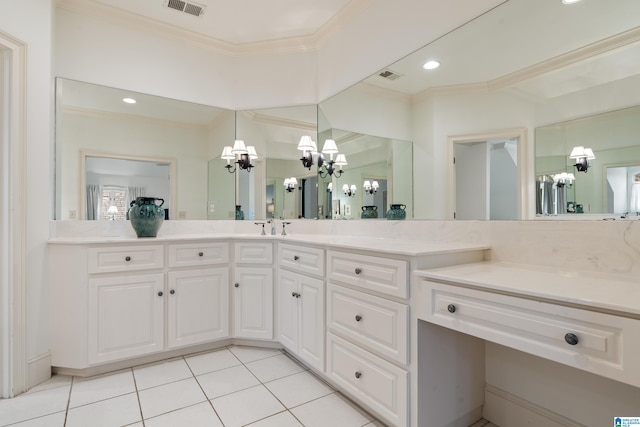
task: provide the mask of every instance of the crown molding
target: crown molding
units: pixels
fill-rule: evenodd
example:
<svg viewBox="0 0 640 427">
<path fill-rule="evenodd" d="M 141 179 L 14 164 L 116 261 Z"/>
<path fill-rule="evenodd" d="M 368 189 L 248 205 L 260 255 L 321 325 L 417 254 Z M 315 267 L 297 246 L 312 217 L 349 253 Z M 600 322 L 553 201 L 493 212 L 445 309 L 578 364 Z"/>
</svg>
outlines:
<svg viewBox="0 0 640 427">
<path fill-rule="evenodd" d="M 244 57 L 265 56 L 289 53 L 297 53 L 317 50 L 328 40 L 345 27 L 373 4 L 376 0 L 356 0 L 349 3 L 315 33 L 309 35 L 238 44 L 225 41 L 184 29 L 129 12 L 92 0 L 57 0 L 56 6 L 61 9 L 114 24 L 127 26 L 134 29 L 195 46 L 220 54 L 231 57 Z"/>
<path fill-rule="evenodd" d="M 489 81 L 487 83 L 488 89 L 492 91 L 510 87 L 522 82 L 579 62 L 640 41 L 640 27 L 635 28 L 624 32 L 557 56 L 523 69 Z"/>
<path fill-rule="evenodd" d="M 298 120 L 290 119 L 279 117 L 258 113 L 251 111 L 242 111 L 241 113 L 247 117 L 254 122 L 272 125 L 281 126 L 306 130 L 317 132 L 317 124 Z"/>
<path fill-rule="evenodd" d="M 173 120 L 161 119 L 138 115 L 127 114 L 93 109 L 89 108 L 72 106 L 67 105 L 62 107 L 62 112 L 75 115 L 89 117 L 105 119 L 104 118 L 130 121 L 135 123 L 139 123 L 143 122 L 149 124 L 167 126 L 194 130 L 206 131 L 212 129 L 212 124 L 196 124 L 181 122 Z"/>
</svg>

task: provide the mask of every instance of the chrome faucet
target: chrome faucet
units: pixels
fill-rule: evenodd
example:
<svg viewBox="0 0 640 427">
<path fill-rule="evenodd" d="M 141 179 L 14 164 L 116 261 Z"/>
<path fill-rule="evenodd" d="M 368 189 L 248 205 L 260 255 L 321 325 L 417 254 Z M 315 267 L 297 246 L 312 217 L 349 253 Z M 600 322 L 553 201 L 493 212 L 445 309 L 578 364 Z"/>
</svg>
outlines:
<svg viewBox="0 0 640 427">
<path fill-rule="evenodd" d="M 264 225 L 266 224 L 263 222 L 255 222 L 255 225 L 260 225 L 262 226 L 261 235 L 266 235 Z"/>
<path fill-rule="evenodd" d="M 276 228 L 275 219 L 269 219 L 267 222 L 271 224 L 271 235 L 276 235 Z"/>
<path fill-rule="evenodd" d="M 291 222 L 287 222 L 283 221 L 282 224 L 282 231 L 281 235 L 283 235 L 283 236 L 287 235 L 285 230 L 285 226 L 288 224 L 291 224 Z"/>
</svg>

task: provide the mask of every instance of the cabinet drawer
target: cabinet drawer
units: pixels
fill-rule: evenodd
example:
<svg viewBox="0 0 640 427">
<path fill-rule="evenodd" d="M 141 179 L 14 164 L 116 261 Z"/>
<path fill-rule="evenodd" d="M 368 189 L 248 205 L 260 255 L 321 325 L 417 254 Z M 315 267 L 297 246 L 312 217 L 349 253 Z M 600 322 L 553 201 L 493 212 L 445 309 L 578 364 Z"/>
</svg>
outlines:
<svg viewBox="0 0 640 427">
<path fill-rule="evenodd" d="M 407 426 L 408 396 L 408 372 L 367 352 L 356 346 L 330 333 L 328 333 L 328 348 L 327 373 L 329 377 L 355 398 L 359 400 L 373 411 L 392 425 L 401 426 Z"/>
<path fill-rule="evenodd" d="M 561 363 L 640 387 L 640 344 L 637 338 L 640 334 L 640 320 L 512 296 L 465 288 L 425 280 L 421 284 L 420 308 L 417 317 L 427 321 Z"/>
<path fill-rule="evenodd" d="M 408 364 L 408 307 L 409 306 L 335 285 L 329 283 L 328 290 L 328 303 L 327 307 L 328 327 L 334 331 L 348 338 L 403 364 Z"/>
<path fill-rule="evenodd" d="M 267 264 L 271 265 L 273 262 L 273 252 L 271 243 L 257 242 L 237 242 L 235 245 L 235 262 L 238 263 Z"/>
<path fill-rule="evenodd" d="M 281 244 L 279 254 L 280 266 L 286 268 L 299 272 L 305 273 L 317 276 L 324 276 L 324 249 L 286 244 Z"/>
<path fill-rule="evenodd" d="M 407 271 L 408 267 L 406 261 L 372 256 L 332 251 L 328 251 L 328 270 L 329 280 L 338 281 L 371 290 L 407 299 L 408 295 Z"/>
<path fill-rule="evenodd" d="M 180 267 L 206 265 L 221 264 L 228 263 L 229 257 L 229 250 L 227 242 L 219 242 L 215 243 L 205 243 L 183 244 L 169 245 L 169 267 Z"/>
<path fill-rule="evenodd" d="M 137 246 L 133 245 L 124 247 L 101 247 L 88 249 L 88 270 L 89 274 L 99 273 L 129 271 L 156 269 L 162 268 L 164 264 L 163 245 L 155 245 Z"/>
</svg>

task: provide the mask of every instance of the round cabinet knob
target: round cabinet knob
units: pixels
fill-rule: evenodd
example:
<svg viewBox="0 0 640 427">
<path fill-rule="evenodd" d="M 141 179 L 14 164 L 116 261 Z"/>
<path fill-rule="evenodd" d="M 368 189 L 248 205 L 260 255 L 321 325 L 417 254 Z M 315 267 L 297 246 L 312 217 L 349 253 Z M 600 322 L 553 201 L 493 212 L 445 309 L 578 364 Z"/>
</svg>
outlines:
<svg viewBox="0 0 640 427">
<path fill-rule="evenodd" d="M 130 260 L 131 262 L 131 257 L 130 256 L 126 256 L 125 259 L 125 261 L 129 262 Z"/>
<path fill-rule="evenodd" d="M 299 256 L 295 255 L 294 258 L 295 261 L 299 260 Z"/>
<path fill-rule="evenodd" d="M 356 322 L 360 322 L 362 320 L 362 316 L 360 315 L 356 315 L 355 318 Z"/>
<path fill-rule="evenodd" d="M 357 275 L 361 274 L 362 270 L 361 268 L 356 268 L 355 270 L 355 274 Z"/>
<path fill-rule="evenodd" d="M 456 310 L 456 306 L 454 304 L 450 304 L 447 306 L 447 310 L 451 313 L 454 313 Z"/>
<path fill-rule="evenodd" d="M 203 252 L 199 252 L 198 255 L 199 257 L 203 257 L 204 255 L 204 253 Z"/>
<path fill-rule="evenodd" d="M 567 333 L 564 338 L 565 338 L 565 341 L 570 345 L 577 345 L 579 342 L 579 337 L 572 333 Z"/>
<path fill-rule="evenodd" d="M 239 287 L 239 283 L 235 283 L 234 285 L 237 289 Z"/>
<path fill-rule="evenodd" d="M 173 294 L 171 295 L 175 294 L 175 290 L 171 289 L 173 290 L 170 290 L 170 294 Z"/>
<path fill-rule="evenodd" d="M 362 374 L 361 372 L 357 371 L 355 372 L 355 376 L 357 379 L 361 378 Z"/>
<path fill-rule="evenodd" d="M 159 291 L 157 295 L 159 296 L 163 296 L 163 292 L 161 291 Z"/>
</svg>

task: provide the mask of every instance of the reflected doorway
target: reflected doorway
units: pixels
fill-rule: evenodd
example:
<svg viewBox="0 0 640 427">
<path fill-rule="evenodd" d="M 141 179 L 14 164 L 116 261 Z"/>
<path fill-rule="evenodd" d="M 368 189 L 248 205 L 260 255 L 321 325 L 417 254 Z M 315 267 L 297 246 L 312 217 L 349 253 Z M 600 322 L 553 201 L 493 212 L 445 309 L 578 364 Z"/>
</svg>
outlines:
<svg viewBox="0 0 640 427">
<path fill-rule="evenodd" d="M 451 205 L 454 219 L 469 220 L 520 220 L 523 210 L 523 197 L 521 193 L 522 156 L 521 149 L 522 134 L 511 132 L 498 134 L 450 138 L 450 148 L 453 156 L 451 177 L 452 185 Z"/>
</svg>

